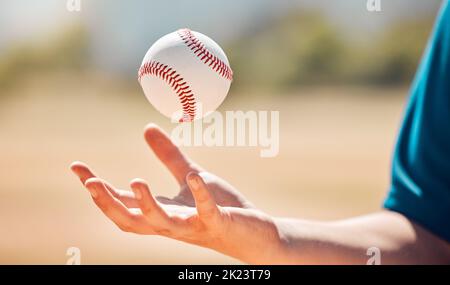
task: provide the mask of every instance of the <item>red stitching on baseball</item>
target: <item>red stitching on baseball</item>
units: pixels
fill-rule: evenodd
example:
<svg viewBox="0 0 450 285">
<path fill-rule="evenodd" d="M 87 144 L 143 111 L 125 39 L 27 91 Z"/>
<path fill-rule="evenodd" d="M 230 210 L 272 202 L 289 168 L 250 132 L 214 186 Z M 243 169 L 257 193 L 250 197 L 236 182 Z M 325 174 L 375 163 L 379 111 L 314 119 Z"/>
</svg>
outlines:
<svg viewBox="0 0 450 285">
<path fill-rule="evenodd" d="M 197 57 L 206 64 L 210 66 L 214 71 L 218 73 L 223 77 L 231 81 L 233 77 L 233 73 L 230 67 L 207 49 L 201 41 L 193 34 L 191 30 L 184 28 L 184 29 L 177 30 L 178 34 L 187 46 L 189 48 L 190 48 Z"/>
<path fill-rule="evenodd" d="M 195 101 L 194 95 L 190 87 L 177 71 L 167 65 L 154 61 L 150 61 L 143 64 L 140 68 L 138 74 L 138 79 L 140 83 L 142 77 L 146 75 L 151 75 L 159 77 L 168 83 L 172 88 L 177 95 L 181 103 L 183 112 L 183 116 L 180 120 L 180 122 L 189 122 L 193 120 L 195 116 L 196 112 Z"/>
</svg>

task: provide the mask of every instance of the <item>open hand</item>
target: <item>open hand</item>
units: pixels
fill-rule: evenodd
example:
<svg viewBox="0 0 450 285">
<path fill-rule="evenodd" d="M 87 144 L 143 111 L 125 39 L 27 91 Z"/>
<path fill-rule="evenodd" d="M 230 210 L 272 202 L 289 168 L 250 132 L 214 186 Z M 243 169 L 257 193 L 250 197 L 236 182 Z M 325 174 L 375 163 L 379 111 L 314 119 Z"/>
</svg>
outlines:
<svg viewBox="0 0 450 285">
<path fill-rule="evenodd" d="M 180 185 L 180 192 L 174 198 L 152 196 L 148 183 L 141 179 L 133 179 L 130 184 L 132 191 L 128 191 L 117 189 L 108 182 L 96 176 L 85 163 L 75 162 L 70 167 L 91 194 L 94 201 L 107 217 L 113 221 L 118 227 L 124 231 L 142 234 L 157 234 L 199 245 L 214 248 L 220 251 L 228 251 L 223 248 L 217 248 L 217 244 L 223 244 L 222 239 L 228 235 L 231 225 L 237 221 L 244 222 L 239 225 L 245 227 L 246 222 L 255 219 L 260 223 L 270 223 L 270 219 L 253 207 L 235 188 L 215 175 L 208 173 L 185 157 L 160 128 L 152 124 L 145 129 L 145 139 L 157 156 L 168 168 Z"/>
</svg>

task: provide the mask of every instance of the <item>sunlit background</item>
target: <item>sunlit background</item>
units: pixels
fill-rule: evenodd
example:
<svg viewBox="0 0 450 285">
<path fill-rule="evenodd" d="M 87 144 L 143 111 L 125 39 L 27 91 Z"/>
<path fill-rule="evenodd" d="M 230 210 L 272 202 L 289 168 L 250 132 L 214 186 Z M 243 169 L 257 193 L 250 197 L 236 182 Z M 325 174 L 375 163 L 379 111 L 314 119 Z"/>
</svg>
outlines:
<svg viewBox="0 0 450 285">
<path fill-rule="evenodd" d="M 235 75 L 231 91 L 220 110 L 276 110 L 280 112 L 280 154 L 274 158 L 260 158 L 258 148 L 214 148 L 198 147 L 184 148 L 185 152 L 207 169 L 232 183 L 260 208 L 273 215 L 326 220 L 343 218 L 378 210 L 389 185 L 390 157 L 408 90 L 440 5 L 439 0 L 381 0 L 382 12 L 367 12 L 366 0 L 230 1 L 141 1 L 81 0 L 81 12 L 68 12 L 65 0 L 9 0 L 0 3 L 0 264 L 66 264 L 66 249 L 72 246 L 80 248 L 82 264 L 176 264 L 235 263 L 239 262 L 215 252 L 155 236 L 140 236 L 122 232 L 101 214 L 68 167 L 73 160 L 81 160 L 90 164 L 99 175 L 126 189 L 131 178 L 140 177 L 149 181 L 155 194 L 174 195 L 177 191 L 176 183 L 145 145 L 141 131 L 147 122 L 155 122 L 168 130 L 175 127 L 147 102 L 136 79 L 137 70 L 147 49 L 162 35 L 186 27 L 206 34 L 219 43 L 227 53 Z"/>
</svg>

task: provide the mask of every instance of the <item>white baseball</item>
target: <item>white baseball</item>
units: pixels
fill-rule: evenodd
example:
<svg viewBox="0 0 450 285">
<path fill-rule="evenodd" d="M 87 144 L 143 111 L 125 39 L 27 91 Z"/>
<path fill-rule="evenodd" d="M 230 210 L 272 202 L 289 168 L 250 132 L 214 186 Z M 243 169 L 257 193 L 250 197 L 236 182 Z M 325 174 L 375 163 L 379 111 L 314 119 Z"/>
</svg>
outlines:
<svg viewBox="0 0 450 285">
<path fill-rule="evenodd" d="M 224 100 L 229 90 L 233 75 L 227 57 L 218 44 L 208 37 L 200 33 L 186 29 L 181 29 L 164 36 L 155 42 L 147 52 L 140 67 L 138 76 L 140 83 L 147 98 L 156 109 L 166 116 L 181 122 L 191 121 L 203 117 L 217 109 Z"/>
</svg>

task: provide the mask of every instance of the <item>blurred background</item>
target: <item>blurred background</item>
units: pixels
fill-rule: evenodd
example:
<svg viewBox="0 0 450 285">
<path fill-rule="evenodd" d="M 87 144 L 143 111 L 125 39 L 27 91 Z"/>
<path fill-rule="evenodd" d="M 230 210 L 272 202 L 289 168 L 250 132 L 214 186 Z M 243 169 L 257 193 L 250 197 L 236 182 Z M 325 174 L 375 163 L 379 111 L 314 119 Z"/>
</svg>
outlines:
<svg viewBox="0 0 450 285">
<path fill-rule="evenodd" d="M 215 252 L 159 237 L 123 233 L 101 214 L 68 167 L 73 160 L 86 161 L 102 177 L 125 189 L 132 178 L 141 177 L 150 182 L 155 194 L 174 196 L 178 190 L 174 180 L 145 144 L 142 133 L 147 122 L 155 122 L 169 131 L 174 126 L 147 102 L 136 79 L 137 70 L 147 49 L 161 36 L 184 26 L 203 33 L 219 43 L 227 54 L 235 75 L 231 90 L 220 110 L 280 110 L 280 154 L 274 158 L 260 158 L 258 148 L 219 148 L 193 147 L 182 149 L 207 169 L 232 183 L 260 208 L 273 215 L 325 220 L 345 218 L 378 210 L 389 185 L 390 157 L 409 87 L 430 33 L 441 2 L 437 0 L 381 0 L 382 12 L 367 12 L 365 0 L 290 0 L 206 1 L 80 0 L 82 10 L 71 12 L 66 8 L 67 0 L 0 1 L 0 264 L 66 264 L 66 248 L 73 246 L 81 249 L 81 264 L 233 264 L 239 262 Z"/>
</svg>

